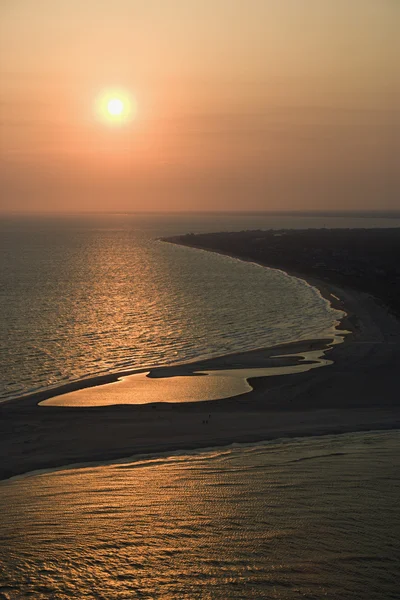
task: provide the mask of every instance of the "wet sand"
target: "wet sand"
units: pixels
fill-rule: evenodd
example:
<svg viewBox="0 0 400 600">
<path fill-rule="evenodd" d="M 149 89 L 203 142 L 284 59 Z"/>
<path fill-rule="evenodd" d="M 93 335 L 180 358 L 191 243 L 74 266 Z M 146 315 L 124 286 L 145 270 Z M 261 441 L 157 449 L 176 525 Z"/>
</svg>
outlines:
<svg viewBox="0 0 400 600">
<path fill-rule="evenodd" d="M 88 462 L 113 460 L 138 454 L 197 448 L 294 436 L 317 435 L 366 430 L 400 428 L 400 417 L 397 369 L 400 362 L 400 322 L 372 298 L 366 294 L 296 274 L 305 279 L 331 301 L 334 306 L 347 314 L 340 326 L 351 331 L 342 344 L 327 348 L 326 357 L 334 364 L 303 373 L 250 379 L 252 391 L 235 397 L 202 402 L 82 407 L 37 406 L 40 402 L 54 395 L 54 391 L 44 392 L 0 405 L 0 479 L 35 470 Z M 193 370 L 265 367 L 278 354 L 292 354 L 326 347 L 331 340 L 309 340 L 275 348 L 237 354 L 180 366 L 153 370 L 153 376 L 189 375 Z M 65 386 L 64 391 L 116 381 L 115 374 Z"/>
</svg>

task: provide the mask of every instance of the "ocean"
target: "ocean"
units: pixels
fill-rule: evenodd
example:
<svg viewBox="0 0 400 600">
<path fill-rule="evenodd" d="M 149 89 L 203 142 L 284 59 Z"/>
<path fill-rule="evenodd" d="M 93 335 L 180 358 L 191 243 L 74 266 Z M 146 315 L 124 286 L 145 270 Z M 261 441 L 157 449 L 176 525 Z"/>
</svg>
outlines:
<svg viewBox="0 0 400 600">
<path fill-rule="evenodd" d="M 211 449 L 207 451 L 138 458 L 131 462 L 50 472 L 0 483 L 0 597 L 9 600 L 32 598 L 36 600 L 98 599 L 107 600 L 153 599 L 206 600 L 272 599 L 393 600 L 398 599 L 398 584 L 400 517 L 398 502 L 400 491 L 400 433 L 396 431 L 361 433 L 276 441 L 262 444 Z"/>
</svg>

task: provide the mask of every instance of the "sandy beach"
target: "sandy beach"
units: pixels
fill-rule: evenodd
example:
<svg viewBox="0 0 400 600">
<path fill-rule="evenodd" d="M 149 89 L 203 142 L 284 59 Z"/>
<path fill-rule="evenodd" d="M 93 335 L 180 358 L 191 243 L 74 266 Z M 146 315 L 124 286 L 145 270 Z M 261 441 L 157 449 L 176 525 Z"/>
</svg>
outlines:
<svg viewBox="0 0 400 600">
<path fill-rule="evenodd" d="M 189 375 L 194 371 L 208 369 L 251 368 L 272 366 L 275 356 L 303 352 L 327 347 L 326 356 L 333 364 L 307 372 L 288 375 L 255 378 L 250 380 L 252 391 L 230 398 L 202 402 L 82 407 L 39 406 L 38 404 L 54 395 L 51 390 L 0 405 L 0 478 L 4 479 L 36 470 L 82 463 L 114 460 L 135 455 L 257 441 L 283 437 L 292 437 L 400 427 L 397 366 L 400 359 L 400 322 L 369 295 L 297 274 L 318 289 L 336 308 L 345 311 L 346 315 L 339 327 L 349 332 L 341 344 L 329 346 L 330 340 L 310 340 L 268 349 L 262 349 L 169 368 L 155 369 L 153 376 Z M 117 376 L 110 375 L 65 386 L 64 393 L 82 387 L 114 382 Z"/>
</svg>

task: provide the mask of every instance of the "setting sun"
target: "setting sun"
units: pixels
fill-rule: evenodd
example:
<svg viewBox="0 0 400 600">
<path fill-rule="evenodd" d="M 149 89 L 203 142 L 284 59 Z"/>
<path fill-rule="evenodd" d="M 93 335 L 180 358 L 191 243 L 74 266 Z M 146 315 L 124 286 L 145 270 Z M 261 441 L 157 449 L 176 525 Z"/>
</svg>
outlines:
<svg viewBox="0 0 400 600">
<path fill-rule="evenodd" d="M 112 115 L 120 115 L 123 113 L 124 109 L 124 104 L 122 100 L 118 98 L 112 98 L 108 103 L 107 108 L 108 112 Z"/>
<path fill-rule="evenodd" d="M 96 101 L 96 110 L 97 116 L 101 121 L 111 125 L 122 125 L 126 124 L 136 117 L 136 103 L 133 97 L 125 91 L 119 90 L 108 90 L 99 95 Z"/>
</svg>

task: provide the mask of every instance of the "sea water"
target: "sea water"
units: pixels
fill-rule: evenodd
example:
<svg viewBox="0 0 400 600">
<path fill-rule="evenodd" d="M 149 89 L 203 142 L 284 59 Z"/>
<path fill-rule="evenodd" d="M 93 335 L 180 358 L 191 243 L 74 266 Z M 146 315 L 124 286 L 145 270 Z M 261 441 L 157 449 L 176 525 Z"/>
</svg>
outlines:
<svg viewBox="0 0 400 600">
<path fill-rule="evenodd" d="M 389 600 L 398 598 L 398 569 L 400 562 L 400 514 L 398 508 L 400 489 L 400 432 L 394 431 L 349 434 L 277 441 L 254 445 L 225 447 L 206 451 L 138 458 L 131 462 L 50 472 L 0 483 L 0 597 L 9 600 L 25 598 L 65 600 L 72 598 L 117 600 L 144 599 L 186 600 L 276 599 Z"/>
<path fill-rule="evenodd" d="M 158 237 L 191 231 L 207 231 L 263 227 L 306 226 L 307 220 L 251 216 L 225 216 L 102 215 L 58 218 L 42 217 L 3 217 L 0 221 L 0 401 L 104 373 L 172 364 L 304 339 L 329 336 L 339 315 L 318 292 L 303 281 L 280 272 L 212 253 L 178 246 L 159 241 Z"/>
</svg>

